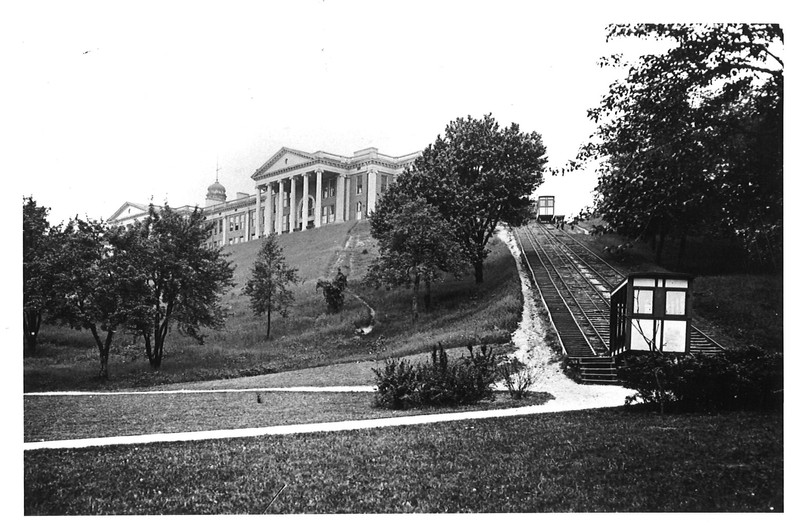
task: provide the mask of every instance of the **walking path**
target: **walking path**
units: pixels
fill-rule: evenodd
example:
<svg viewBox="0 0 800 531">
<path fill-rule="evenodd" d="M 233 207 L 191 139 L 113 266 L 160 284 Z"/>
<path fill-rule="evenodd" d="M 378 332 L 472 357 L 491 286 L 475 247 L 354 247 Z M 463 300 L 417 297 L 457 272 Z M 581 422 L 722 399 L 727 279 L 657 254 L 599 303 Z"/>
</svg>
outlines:
<svg viewBox="0 0 800 531">
<path fill-rule="evenodd" d="M 517 263 L 522 289 L 524 302 L 521 322 L 512 337 L 516 350 L 514 355 L 529 366 L 537 376 L 534 390 L 551 393 L 555 398 L 541 405 L 495 410 L 462 412 L 321 423 L 175 433 L 159 433 L 142 435 L 23 443 L 23 450 L 84 447 L 162 442 L 188 441 L 305 433 L 341 431 L 477 419 L 507 417 L 620 406 L 633 391 L 617 386 L 590 386 L 577 384 L 565 376 L 557 363 L 552 362 L 555 356 L 544 342 L 545 327 L 538 316 L 536 299 L 522 263 L 519 249 L 510 233 L 505 229 L 500 229 L 499 236 L 509 248 Z M 25 393 L 28 396 L 163 394 L 262 392 L 374 392 L 373 386 L 340 386 L 336 387 L 307 387 L 204 390 L 184 390 L 102 393 L 80 392 Z"/>
</svg>

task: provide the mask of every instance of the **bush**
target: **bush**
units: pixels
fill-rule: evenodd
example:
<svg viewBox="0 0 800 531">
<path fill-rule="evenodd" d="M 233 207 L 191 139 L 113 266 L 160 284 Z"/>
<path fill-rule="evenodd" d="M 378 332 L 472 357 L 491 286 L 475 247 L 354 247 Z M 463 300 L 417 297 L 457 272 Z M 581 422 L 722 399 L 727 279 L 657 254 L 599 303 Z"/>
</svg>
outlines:
<svg viewBox="0 0 800 531">
<path fill-rule="evenodd" d="M 624 386 L 636 389 L 636 394 L 628 398 L 628 403 L 640 399 L 643 403 L 658 404 L 663 412 L 667 408 L 688 411 L 705 411 L 755 409 L 776 409 L 782 406 L 783 390 L 783 357 L 781 353 L 771 353 L 753 346 L 711 355 L 696 354 L 675 358 L 656 353 L 628 353 L 618 358 L 618 375 Z"/>
<path fill-rule="evenodd" d="M 519 400 L 527 397 L 530 393 L 529 389 L 535 382 L 538 378 L 538 374 L 531 368 L 516 358 L 512 358 L 498 365 L 498 373 L 505 384 L 512 399 Z"/>
<path fill-rule="evenodd" d="M 470 354 L 467 358 L 462 356 L 452 362 L 441 344 L 433 349 L 430 362 L 415 366 L 403 360 L 399 361 L 392 359 L 386 361 L 383 369 L 372 369 L 376 375 L 377 387 L 376 406 L 392 409 L 404 409 L 422 407 L 436 407 L 474 404 L 481 400 L 494 398 L 491 387 L 497 376 L 497 360 L 492 350 L 483 345 L 479 353 L 473 352 L 472 346 L 468 347 Z"/>
<path fill-rule="evenodd" d="M 323 293 L 329 312 L 334 313 L 338 313 L 344 307 L 344 293 L 347 287 L 347 277 L 338 269 L 337 274 L 332 281 L 318 279 L 316 286 L 316 290 L 322 289 Z"/>
</svg>

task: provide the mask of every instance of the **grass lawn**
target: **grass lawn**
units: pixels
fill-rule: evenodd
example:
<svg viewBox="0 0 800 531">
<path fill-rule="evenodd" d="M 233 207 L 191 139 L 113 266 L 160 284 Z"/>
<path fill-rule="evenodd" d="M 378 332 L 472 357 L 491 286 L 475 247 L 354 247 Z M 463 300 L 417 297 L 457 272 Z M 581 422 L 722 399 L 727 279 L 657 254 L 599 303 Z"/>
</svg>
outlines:
<svg viewBox="0 0 800 531">
<path fill-rule="evenodd" d="M 629 511 L 693 512 L 698 511 L 783 512 L 783 424 L 781 415 L 738 413 L 715 415 L 659 415 L 620 408 L 501 419 L 489 419 L 370 430 L 183 443 L 24 452 L 24 514 L 57 514 L 386 513 Z"/>
<path fill-rule="evenodd" d="M 497 392 L 493 401 L 487 400 L 473 406 L 397 411 L 373 408 L 374 394 L 361 392 L 326 393 L 276 392 L 220 393 L 147 395 L 63 396 L 33 396 L 24 398 L 25 441 L 55 440 L 208 430 L 245 428 L 379 418 L 436 413 L 520 407 L 541 404 L 552 398 L 548 393 L 536 393 L 524 400 L 511 400 L 507 392 Z"/>
</svg>

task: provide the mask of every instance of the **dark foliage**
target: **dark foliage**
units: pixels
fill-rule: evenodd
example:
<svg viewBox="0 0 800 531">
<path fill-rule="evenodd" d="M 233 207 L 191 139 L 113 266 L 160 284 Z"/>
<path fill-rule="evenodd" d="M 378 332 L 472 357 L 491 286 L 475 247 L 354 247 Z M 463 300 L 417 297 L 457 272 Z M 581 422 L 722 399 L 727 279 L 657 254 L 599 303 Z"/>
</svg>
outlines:
<svg viewBox="0 0 800 531">
<path fill-rule="evenodd" d="M 624 386 L 637 390 L 635 395 L 628 401 L 637 399 L 649 404 L 658 404 L 662 410 L 696 411 L 743 410 L 771 410 L 781 408 L 783 401 L 783 354 L 768 352 L 754 345 L 716 355 L 690 355 L 676 359 L 657 353 L 628 353 L 618 358 L 618 375 Z"/>
<path fill-rule="evenodd" d="M 659 264 L 667 237 L 680 239 L 677 262 L 681 262 L 687 236 L 735 236 L 755 264 L 779 270 L 782 256 L 783 108 L 783 30 L 775 24 L 624 24 L 609 26 L 607 40 L 630 39 L 664 43 L 664 52 L 642 56 L 627 64 L 620 55 L 601 59 L 601 66 L 625 67 L 625 76 L 613 84 L 597 109 L 588 111 L 598 128 L 592 142 L 585 146 L 580 157 L 599 159 L 598 211 L 621 235 L 651 240 Z"/>
<path fill-rule="evenodd" d="M 421 198 L 434 207 L 451 227 L 463 258 L 473 266 L 476 283 L 483 283 L 483 263 L 488 253 L 486 246 L 499 223 L 518 226 L 528 221 L 532 216 L 530 195 L 543 181 L 543 169 L 546 162 L 546 150 L 539 134 L 522 132 L 516 123 L 502 129 L 490 114 L 479 119 L 469 116 L 451 121 L 445 129 L 445 134 L 427 147 L 411 168 L 403 173 L 394 185 L 411 198 Z"/>
<path fill-rule="evenodd" d="M 344 305 L 344 294 L 347 287 L 347 276 L 342 273 L 341 269 L 338 269 L 335 277 L 331 280 L 318 280 L 316 286 L 317 290 L 322 289 L 323 293 L 329 312 L 334 313 L 340 312 Z"/>
<path fill-rule="evenodd" d="M 242 292 L 250 298 L 252 309 L 256 315 L 266 315 L 267 319 L 266 338 L 270 339 L 272 313 L 276 312 L 284 317 L 288 316 L 289 307 L 294 303 L 294 296 L 288 287 L 299 282 L 296 268 L 289 267 L 286 263 L 283 251 L 277 241 L 277 236 L 273 233 L 264 239 L 253 267 L 251 275 Z"/>
<path fill-rule="evenodd" d="M 481 400 L 493 398 L 491 386 L 497 378 L 497 359 L 491 348 L 482 347 L 479 353 L 473 352 L 470 347 L 470 356 L 462 356 L 454 360 L 450 360 L 444 348 L 440 345 L 433 349 L 430 361 L 416 366 L 404 360 L 391 359 L 386 361 L 383 369 L 374 369 L 378 388 L 375 403 L 377 407 L 397 409 L 456 406 L 474 404 Z"/>
</svg>

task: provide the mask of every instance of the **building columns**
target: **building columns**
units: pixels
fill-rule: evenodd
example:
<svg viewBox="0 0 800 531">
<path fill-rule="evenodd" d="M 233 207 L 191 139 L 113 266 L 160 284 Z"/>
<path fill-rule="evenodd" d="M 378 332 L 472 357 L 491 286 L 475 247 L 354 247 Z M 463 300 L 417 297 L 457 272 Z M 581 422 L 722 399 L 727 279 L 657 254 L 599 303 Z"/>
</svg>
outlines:
<svg viewBox="0 0 800 531">
<path fill-rule="evenodd" d="M 352 178 L 347 175 L 344 179 L 344 197 L 343 220 L 346 221 L 349 219 L 349 214 L 351 203 L 350 199 L 351 185 Z"/>
<path fill-rule="evenodd" d="M 289 232 L 293 232 L 296 226 L 296 218 L 297 220 L 296 211 L 296 180 L 294 176 L 290 176 L 290 198 L 289 202 L 290 206 L 290 211 Z"/>
<path fill-rule="evenodd" d="M 308 222 L 308 203 L 307 205 L 308 197 L 310 196 L 308 188 L 309 176 L 307 171 L 303 175 L 303 189 L 302 194 L 303 200 L 301 201 L 302 215 L 302 224 L 301 231 L 307 230 Z"/>
<path fill-rule="evenodd" d="M 321 227 L 321 210 L 322 188 L 322 180 L 323 172 L 320 170 L 316 170 L 316 186 L 315 209 L 315 228 Z"/>
<path fill-rule="evenodd" d="M 377 190 L 377 174 L 374 170 L 370 170 L 368 174 L 367 193 L 367 204 L 366 213 L 371 214 L 374 210 L 376 204 Z"/>
<path fill-rule="evenodd" d="M 335 222 L 344 222 L 344 175 L 340 173 L 336 178 L 336 189 L 335 212 Z"/>
<path fill-rule="evenodd" d="M 262 190 L 260 186 L 256 186 L 256 207 L 255 220 L 256 228 L 255 239 L 259 239 L 261 237 L 262 229 L 261 218 L 262 196 Z"/>
<path fill-rule="evenodd" d="M 284 215 L 283 211 L 284 199 L 284 182 L 282 178 L 279 182 L 279 190 L 277 208 L 278 220 L 276 234 L 282 234 L 284 225 Z"/>
<path fill-rule="evenodd" d="M 228 221 L 227 216 L 223 215 L 221 219 L 222 219 L 223 222 L 222 227 L 223 225 L 222 238 L 222 246 L 227 245 L 227 243 L 228 237 L 227 239 L 228 231 Z"/>
<path fill-rule="evenodd" d="M 272 232 L 272 183 L 267 184 L 267 203 L 264 209 L 264 219 L 267 223 L 267 225 L 264 229 L 264 235 L 269 236 Z"/>
<path fill-rule="evenodd" d="M 244 215 L 245 217 L 244 221 L 245 231 L 244 242 L 250 241 L 251 237 L 250 224 L 250 212 L 249 210 L 245 210 Z"/>
</svg>

